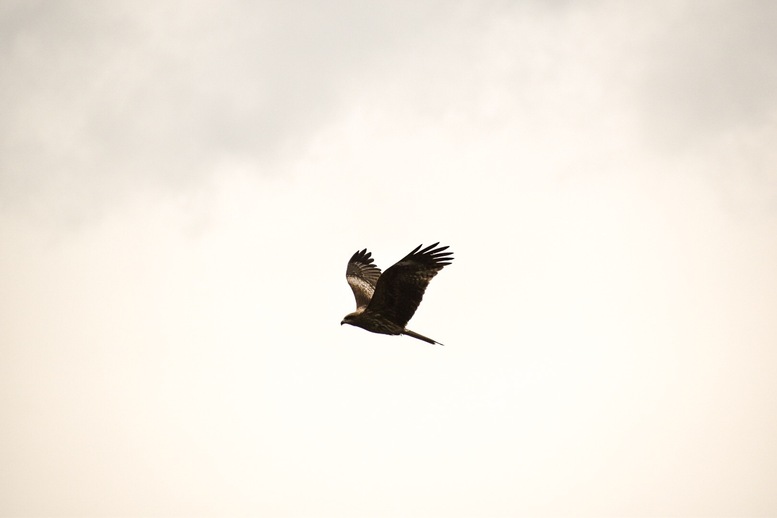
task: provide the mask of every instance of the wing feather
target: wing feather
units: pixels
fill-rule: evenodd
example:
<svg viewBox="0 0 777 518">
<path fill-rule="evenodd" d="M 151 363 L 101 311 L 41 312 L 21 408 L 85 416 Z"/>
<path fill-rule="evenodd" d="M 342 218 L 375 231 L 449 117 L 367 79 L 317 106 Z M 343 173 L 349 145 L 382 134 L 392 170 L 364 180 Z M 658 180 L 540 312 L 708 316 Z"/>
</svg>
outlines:
<svg viewBox="0 0 777 518">
<path fill-rule="evenodd" d="M 377 280 L 367 311 L 377 313 L 400 326 L 404 327 L 416 311 L 431 280 L 441 269 L 453 261 L 452 252 L 446 252 L 448 246 L 438 247 L 439 243 L 435 243 L 422 249 L 423 244 L 417 247 L 406 256 L 385 271 Z"/>
<path fill-rule="evenodd" d="M 352 290 L 356 301 L 357 309 L 366 307 L 372 298 L 376 284 L 381 274 L 381 270 L 375 265 L 370 253 L 365 249 L 355 252 L 348 263 L 346 273 L 346 279 Z"/>
</svg>

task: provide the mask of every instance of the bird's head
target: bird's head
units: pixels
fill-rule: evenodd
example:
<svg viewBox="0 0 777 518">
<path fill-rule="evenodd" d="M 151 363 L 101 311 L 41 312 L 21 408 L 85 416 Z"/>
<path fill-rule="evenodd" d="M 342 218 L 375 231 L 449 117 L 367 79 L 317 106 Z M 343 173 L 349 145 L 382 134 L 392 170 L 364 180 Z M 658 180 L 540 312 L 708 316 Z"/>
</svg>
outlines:
<svg viewBox="0 0 777 518">
<path fill-rule="evenodd" d="M 341 325 L 345 324 L 354 325 L 353 323 L 360 313 L 361 312 L 354 312 L 344 316 L 341 322 Z"/>
</svg>

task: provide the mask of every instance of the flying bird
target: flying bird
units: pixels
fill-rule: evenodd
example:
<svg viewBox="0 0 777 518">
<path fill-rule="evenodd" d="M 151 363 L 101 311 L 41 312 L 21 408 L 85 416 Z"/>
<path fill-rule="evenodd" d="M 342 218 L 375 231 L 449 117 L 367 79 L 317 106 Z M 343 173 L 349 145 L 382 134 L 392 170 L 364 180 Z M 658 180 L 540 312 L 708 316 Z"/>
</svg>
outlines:
<svg viewBox="0 0 777 518">
<path fill-rule="evenodd" d="M 341 323 L 360 327 L 371 332 L 392 335 L 407 335 L 432 344 L 443 344 L 410 330 L 405 327 L 417 309 L 431 280 L 439 271 L 453 260 L 452 252 L 445 252 L 448 246 L 438 247 L 439 242 L 424 248 L 420 245 L 399 261 L 381 274 L 381 270 L 374 264 L 370 253 L 365 249 L 355 252 L 347 264 L 346 278 L 355 296 L 357 310 L 344 317 Z"/>
</svg>

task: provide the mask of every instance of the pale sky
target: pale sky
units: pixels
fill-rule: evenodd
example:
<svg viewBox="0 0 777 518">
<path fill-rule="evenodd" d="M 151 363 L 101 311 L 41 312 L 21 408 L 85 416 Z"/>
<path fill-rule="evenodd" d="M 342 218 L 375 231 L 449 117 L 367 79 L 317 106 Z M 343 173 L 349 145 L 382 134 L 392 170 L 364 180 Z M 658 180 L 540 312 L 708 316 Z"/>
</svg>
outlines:
<svg viewBox="0 0 777 518">
<path fill-rule="evenodd" d="M 273 517 L 666 516 L 776 516 L 777 504 L 777 2 L 711 1 L 275 2 L 134 1 L 0 1 L 0 516 L 93 517 L 250 516 Z M 339 323 L 356 306 L 343 274 L 350 254 L 366 246 L 384 270 L 420 243 L 450 245 L 456 260 L 435 278 L 409 327 L 447 345 L 373 334 Z"/>
</svg>

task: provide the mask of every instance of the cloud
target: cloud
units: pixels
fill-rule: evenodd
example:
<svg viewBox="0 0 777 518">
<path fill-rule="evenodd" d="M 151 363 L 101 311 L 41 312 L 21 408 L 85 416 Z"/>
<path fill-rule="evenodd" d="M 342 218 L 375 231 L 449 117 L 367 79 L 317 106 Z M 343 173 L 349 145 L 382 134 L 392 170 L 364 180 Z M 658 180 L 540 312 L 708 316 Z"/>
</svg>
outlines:
<svg viewBox="0 0 777 518">
<path fill-rule="evenodd" d="M 642 86 L 649 138 L 669 150 L 686 150 L 735 127 L 773 126 L 777 112 L 777 36 L 773 29 L 777 20 L 777 7 L 773 3 L 754 0 L 736 3 L 723 1 L 677 3 L 673 9 L 665 11 L 660 24 L 655 24 L 646 47 L 645 64 L 645 81 Z"/>
<path fill-rule="evenodd" d="M 312 1 L 292 4 L 116 3 L 108 5 L 61 2 L 54 6 L 32 3 L 7 4 L 3 15 L 2 60 L 4 93 L 0 108 L 2 206 L 56 220 L 79 220 L 140 189 L 198 189 L 229 162 L 251 163 L 259 175 L 278 174 L 284 160 L 301 158 L 321 132 L 351 116 L 355 106 L 367 106 L 397 117 L 405 132 L 421 125 L 455 131 L 464 146 L 487 144 L 489 138 L 513 138 L 517 152 L 555 141 L 576 143 L 556 145 L 546 160 L 579 160 L 581 148 L 591 149 L 590 161 L 602 161 L 604 147 L 613 157 L 625 153 L 624 137 L 655 147 L 646 151 L 658 156 L 671 150 L 728 150 L 729 161 L 754 162 L 749 153 L 766 151 L 775 114 L 774 33 L 768 30 L 776 11 L 769 3 L 660 3 L 628 9 L 608 1 L 583 4 L 503 3 L 379 7 L 344 1 L 324 6 Z"/>
<path fill-rule="evenodd" d="M 186 187 L 206 178 L 221 161 L 241 158 L 266 165 L 283 150 L 295 154 L 308 136 L 341 105 L 349 91 L 350 77 L 380 58 L 380 48 L 400 36 L 391 29 L 398 22 L 409 32 L 428 15 L 428 8 L 402 8 L 383 11 L 348 2 L 323 5 L 313 2 L 288 4 L 258 3 L 248 7 L 241 3 L 115 3 L 108 5 L 63 2 L 53 6 L 23 3 L 6 9 L 2 58 L 5 95 L 1 107 L 3 206 L 31 205 L 33 199 L 43 199 L 37 206 L 79 211 L 90 205 L 98 205 L 139 187 Z"/>
</svg>

